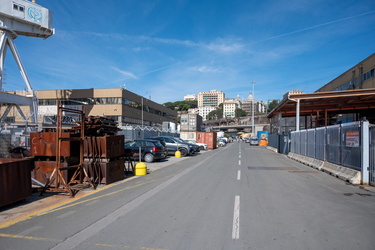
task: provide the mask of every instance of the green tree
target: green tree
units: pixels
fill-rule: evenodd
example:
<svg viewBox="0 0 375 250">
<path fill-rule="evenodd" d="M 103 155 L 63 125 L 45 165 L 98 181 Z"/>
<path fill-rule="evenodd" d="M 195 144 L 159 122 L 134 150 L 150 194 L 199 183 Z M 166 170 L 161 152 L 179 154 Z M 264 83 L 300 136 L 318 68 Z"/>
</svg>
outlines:
<svg viewBox="0 0 375 250">
<path fill-rule="evenodd" d="M 186 111 L 191 108 L 197 108 L 198 104 L 197 101 L 178 101 L 174 102 L 167 102 L 163 104 L 164 106 L 173 110 Z"/>
<path fill-rule="evenodd" d="M 269 103 L 267 110 L 267 113 L 271 112 L 280 102 L 279 100 L 275 99 L 273 100 Z"/>
<path fill-rule="evenodd" d="M 223 110 L 221 109 L 216 109 L 218 110 L 214 110 L 210 112 L 207 116 L 207 120 L 218 120 L 223 118 Z"/>
<path fill-rule="evenodd" d="M 235 116 L 236 118 L 241 117 L 247 116 L 247 112 L 244 110 L 240 108 L 236 108 L 235 111 Z"/>
</svg>

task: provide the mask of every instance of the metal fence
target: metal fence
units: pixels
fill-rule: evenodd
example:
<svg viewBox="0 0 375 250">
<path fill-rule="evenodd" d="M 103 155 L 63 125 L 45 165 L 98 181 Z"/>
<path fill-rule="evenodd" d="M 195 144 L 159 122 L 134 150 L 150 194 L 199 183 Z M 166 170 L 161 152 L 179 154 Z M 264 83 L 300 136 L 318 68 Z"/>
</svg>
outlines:
<svg viewBox="0 0 375 250">
<path fill-rule="evenodd" d="M 375 185 L 375 126 L 370 126 L 369 133 L 370 146 L 369 147 L 369 182 L 371 185 Z"/>
<path fill-rule="evenodd" d="M 361 122 L 353 122 L 344 124 L 312 129 L 291 132 L 291 152 L 326 161 L 347 167 L 358 170 L 361 170 Z"/>
<path fill-rule="evenodd" d="M 286 134 L 269 134 L 268 141 L 268 145 L 278 150 L 278 153 L 287 154 L 288 154 L 290 145 L 290 135 Z"/>
<path fill-rule="evenodd" d="M 143 139 L 155 136 L 169 136 L 178 137 L 181 135 L 178 133 L 170 129 L 165 129 L 154 127 L 136 125 L 134 126 L 127 126 L 119 127 L 121 130 L 117 133 L 124 136 L 125 141 L 141 139 Z"/>
</svg>

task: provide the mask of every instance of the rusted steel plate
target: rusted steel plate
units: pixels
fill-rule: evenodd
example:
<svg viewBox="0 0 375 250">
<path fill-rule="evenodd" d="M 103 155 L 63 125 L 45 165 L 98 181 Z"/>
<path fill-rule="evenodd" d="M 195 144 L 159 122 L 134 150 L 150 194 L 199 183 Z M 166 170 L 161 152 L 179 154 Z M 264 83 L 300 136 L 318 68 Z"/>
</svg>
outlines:
<svg viewBox="0 0 375 250">
<path fill-rule="evenodd" d="M 124 155 L 124 136 L 122 135 L 114 135 L 112 136 L 107 136 L 99 137 L 101 149 L 101 157 L 106 158 L 111 158 L 118 157 Z"/>
<path fill-rule="evenodd" d="M 84 144 L 84 157 L 95 158 L 114 158 L 119 157 L 124 155 L 124 135 L 105 135 L 107 136 L 93 137 L 85 137 Z"/>
<path fill-rule="evenodd" d="M 17 201 L 22 200 L 32 195 L 31 176 L 31 172 L 33 164 L 34 159 L 14 159 L 0 158 L 0 206 L 7 205 Z"/>
<path fill-rule="evenodd" d="M 85 161 L 83 165 L 84 168 L 88 174 L 88 176 L 93 182 L 107 185 L 114 182 L 124 179 L 124 159 L 120 159 L 116 160 L 107 162 L 91 161 Z M 87 178 L 85 178 L 85 181 L 87 181 Z"/>
<path fill-rule="evenodd" d="M 54 161 L 35 161 L 34 166 L 34 170 L 32 174 L 32 177 L 38 181 L 44 184 L 46 184 L 47 181 L 51 175 L 56 166 L 56 162 Z M 62 171 L 62 174 L 65 181 L 68 182 L 68 171 Z M 56 186 L 56 180 L 49 184 L 52 186 Z"/>
<path fill-rule="evenodd" d="M 56 156 L 56 132 L 38 132 L 34 133 L 30 133 L 30 154 L 34 156 Z M 62 141 L 61 148 L 61 156 L 72 156 L 79 155 L 79 141 Z M 62 133 L 62 138 L 70 138 L 72 134 L 68 133 Z"/>
</svg>

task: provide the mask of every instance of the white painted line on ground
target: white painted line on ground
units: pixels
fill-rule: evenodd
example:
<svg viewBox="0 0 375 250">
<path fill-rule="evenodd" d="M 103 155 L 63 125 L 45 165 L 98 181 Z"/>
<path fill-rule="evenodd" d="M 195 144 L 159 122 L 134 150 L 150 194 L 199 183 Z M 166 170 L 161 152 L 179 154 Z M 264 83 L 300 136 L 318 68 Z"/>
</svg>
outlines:
<svg viewBox="0 0 375 250">
<path fill-rule="evenodd" d="M 232 235 L 232 239 L 239 239 L 239 225 L 240 207 L 240 196 L 235 196 L 234 210 L 233 223 Z"/>
<path fill-rule="evenodd" d="M 19 233 L 18 235 L 22 235 L 24 236 L 28 235 L 33 232 L 41 230 L 43 227 L 41 226 L 36 226 L 32 227 L 26 230 Z"/>
<path fill-rule="evenodd" d="M 238 170 L 237 176 L 237 180 L 240 180 L 241 176 L 241 170 Z"/>
<path fill-rule="evenodd" d="M 241 164 L 241 160 L 239 160 L 239 167 Z"/>
<path fill-rule="evenodd" d="M 65 218 L 72 215 L 73 214 L 77 212 L 75 210 L 71 210 L 67 212 L 56 217 L 56 218 L 60 219 Z"/>
</svg>

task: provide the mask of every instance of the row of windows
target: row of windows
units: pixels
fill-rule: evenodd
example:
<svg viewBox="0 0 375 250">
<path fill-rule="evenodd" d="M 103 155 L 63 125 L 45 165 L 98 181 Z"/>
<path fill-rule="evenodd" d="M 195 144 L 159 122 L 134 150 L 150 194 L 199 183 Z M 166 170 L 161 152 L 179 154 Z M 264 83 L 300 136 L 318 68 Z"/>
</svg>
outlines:
<svg viewBox="0 0 375 250">
<path fill-rule="evenodd" d="M 24 12 L 25 7 L 21 5 L 17 4 L 14 3 L 13 5 L 13 9 L 19 11 Z"/>
<path fill-rule="evenodd" d="M 363 74 L 359 77 L 355 78 L 352 80 L 345 83 L 341 85 L 332 91 L 339 91 L 352 89 L 359 84 L 359 83 L 367 80 L 374 77 L 375 75 L 375 68 L 374 68 Z"/>
<path fill-rule="evenodd" d="M 116 104 L 120 104 L 124 105 L 141 110 L 142 110 L 142 103 L 138 103 L 134 101 L 126 99 L 127 98 L 112 97 L 109 97 L 105 98 L 79 98 L 60 100 L 61 105 L 97 105 Z M 143 105 L 143 111 L 161 116 L 167 117 L 171 117 L 172 116 L 168 114 L 159 110 L 155 109 L 145 105 Z M 51 105 L 57 105 L 57 100 L 55 99 L 39 99 L 38 101 L 40 106 Z"/>
</svg>

